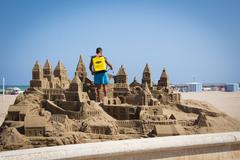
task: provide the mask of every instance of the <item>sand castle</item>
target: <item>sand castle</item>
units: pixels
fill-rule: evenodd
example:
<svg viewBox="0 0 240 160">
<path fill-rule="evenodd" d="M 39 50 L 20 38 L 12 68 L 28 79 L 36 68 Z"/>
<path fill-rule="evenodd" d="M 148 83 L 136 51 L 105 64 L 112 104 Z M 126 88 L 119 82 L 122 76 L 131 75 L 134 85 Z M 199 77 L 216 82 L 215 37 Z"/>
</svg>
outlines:
<svg viewBox="0 0 240 160">
<path fill-rule="evenodd" d="M 32 70 L 32 80 L 30 80 L 30 86 L 24 94 L 18 96 L 14 104 L 9 107 L 7 116 L 1 128 L 0 137 L 0 150 L 9 150 L 16 149 L 69 144 L 82 143 L 97 141 L 129 139 L 130 138 L 143 138 L 158 136 L 167 136 L 228 131 L 233 131 L 240 130 L 240 122 L 220 112 L 209 104 L 202 102 L 190 100 L 185 101 L 181 100 L 181 95 L 171 87 L 168 75 L 166 69 L 163 69 L 157 84 L 154 84 L 151 78 L 151 71 L 148 64 L 144 67 L 141 84 L 135 77 L 132 83 L 128 84 L 128 79 L 127 72 L 123 65 L 119 69 L 116 75 L 113 78 L 115 83 L 108 85 L 108 97 L 104 97 L 101 93 L 102 102 L 96 102 L 95 88 L 92 81 L 88 78 L 85 65 L 81 56 L 80 57 L 73 80 L 69 80 L 66 69 L 63 64 L 59 61 L 53 72 L 49 59 L 47 59 L 43 69 L 37 60 Z"/>
</svg>

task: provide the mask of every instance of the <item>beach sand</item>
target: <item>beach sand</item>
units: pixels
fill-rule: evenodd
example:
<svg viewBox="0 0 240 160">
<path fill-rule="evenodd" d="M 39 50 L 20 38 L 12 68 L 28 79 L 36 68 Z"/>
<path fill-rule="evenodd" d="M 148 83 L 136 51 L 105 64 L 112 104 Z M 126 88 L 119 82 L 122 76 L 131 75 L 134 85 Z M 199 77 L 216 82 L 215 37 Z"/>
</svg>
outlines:
<svg viewBox="0 0 240 160">
<path fill-rule="evenodd" d="M 183 99 L 192 99 L 201 101 L 205 101 L 212 104 L 216 108 L 221 111 L 239 120 L 240 120 L 240 92 L 229 92 L 211 91 L 207 91 L 205 92 L 191 92 L 181 93 Z"/>
<path fill-rule="evenodd" d="M 6 115 L 7 115 L 7 110 L 8 112 L 9 105 L 13 104 L 17 96 L 15 95 L 0 95 L 0 126 L 1 126 L 4 120 Z"/>
</svg>

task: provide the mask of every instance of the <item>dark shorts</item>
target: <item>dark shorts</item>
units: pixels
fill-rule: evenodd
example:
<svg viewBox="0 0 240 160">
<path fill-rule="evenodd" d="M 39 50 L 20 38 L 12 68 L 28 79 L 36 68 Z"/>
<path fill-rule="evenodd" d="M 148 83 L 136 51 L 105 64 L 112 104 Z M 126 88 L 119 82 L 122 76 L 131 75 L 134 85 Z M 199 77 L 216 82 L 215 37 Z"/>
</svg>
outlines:
<svg viewBox="0 0 240 160">
<path fill-rule="evenodd" d="M 95 73 L 94 76 L 94 84 L 97 85 L 104 84 L 108 84 L 109 82 L 109 81 L 108 77 L 107 72 L 101 72 L 99 73 Z"/>
</svg>

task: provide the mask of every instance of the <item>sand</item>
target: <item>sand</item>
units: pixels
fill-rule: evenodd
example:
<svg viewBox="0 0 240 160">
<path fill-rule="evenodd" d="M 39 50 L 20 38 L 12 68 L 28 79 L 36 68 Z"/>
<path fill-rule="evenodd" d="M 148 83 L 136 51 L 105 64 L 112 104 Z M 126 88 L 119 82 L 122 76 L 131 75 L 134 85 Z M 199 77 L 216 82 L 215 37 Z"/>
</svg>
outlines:
<svg viewBox="0 0 240 160">
<path fill-rule="evenodd" d="M 9 105 L 13 104 L 17 96 L 15 95 L 0 95 L 0 126 L 1 126 L 4 120 L 8 110 L 9 106 Z"/>
<path fill-rule="evenodd" d="M 27 116 L 41 115 L 48 119 L 46 126 L 46 131 L 44 136 L 25 135 L 22 129 L 23 125 L 26 127 L 27 122 L 24 123 L 20 121 L 5 121 L 5 123 L 0 134 L 0 151 L 26 148 L 50 146 L 69 144 L 92 142 L 100 141 L 150 137 L 153 132 L 152 126 L 157 124 L 150 122 L 155 119 L 150 119 L 142 118 L 140 122 L 132 123 L 136 121 L 127 120 L 123 121 L 125 123 L 117 123 L 118 121 L 114 119 L 106 113 L 105 113 L 100 104 L 93 101 L 82 103 L 81 119 L 76 118 L 64 120 L 61 123 L 61 118 L 58 118 L 58 120 L 50 119 L 49 115 L 43 113 L 53 113 L 57 114 L 55 105 L 53 109 L 45 110 L 42 105 L 43 96 L 37 90 L 36 92 L 19 97 L 8 95 L 3 98 L 1 96 L 1 124 L 3 122 L 10 104 L 13 104 L 15 99 L 20 102 L 15 106 L 19 107 L 24 106 L 28 108 Z M 240 100 L 240 94 L 236 95 L 232 93 L 205 92 L 203 93 L 187 93 L 183 94 L 183 99 L 181 104 L 170 105 L 168 104 L 162 105 L 163 113 L 161 113 L 161 108 L 159 108 L 159 112 L 157 116 L 160 118 L 169 117 L 172 113 L 182 126 L 180 134 L 196 134 L 221 132 L 238 131 L 240 130 L 240 121 L 230 117 L 217 110 L 225 111 L 219 107 L 223 105 L 224 107 L 232 105 L 239 104 Z M 149 106 L 149 112 L 148 116 L 152 116 L 154 110 L 158 112 L 158 106 Z M 153 124 L 143 124 L 142 120 L 146 120 Z M 97 127 L 97 132 L 91 131 Z M 199 100 L 204 100 L 208 102 L 199 102 Z M 186 100 L 186 98 L 190 98 L 194 100 Z M 170 133 L 174 131 L 166 129 Z M 205 99 L 198 99 L 205 96 Z M 36 122 L 31 118 L 32 123 Z M 213 104 L 214 106 L 207 104 L 209 103 Z M 165 122 L 164 119 L 160 122 Z M 143 134 L 148 133 L 148 136 Z M 232 101 L 236 99 L 239 101 Z M 228 111 L 227 113 L 232 116 Z"/>
<path fill-rule="evenodd" d="M 205 101 L 212 104 L 215 107 L 223 112 L 224 112 L 231 116 L 240 120 L 240 92 L 227 92 L 213 91 L 210 91 L 206 92 L 193 92 L 181 93 L 183 99 L 194 99 L 196 100 Z M 7 113 L 9 105 L 13 104 L 16 98 L 16 95 L 5 95 L 3 99 L 3 97 L 4 96 L 0 95 L 0 127 L 4 120 L 5 116 Z"/>
<path fill-rule="evenodd" d="M 205 101 L 212 104 L 214 107 L 223 112 L 239 120 L 240 120 L 240 92 L 228 92 L 212 91 L 209 91 L 205 92 L 193 92 L 181 93 L 182 97 L 182 99 L 192 99 L 201 101 Z"/>
</svg>

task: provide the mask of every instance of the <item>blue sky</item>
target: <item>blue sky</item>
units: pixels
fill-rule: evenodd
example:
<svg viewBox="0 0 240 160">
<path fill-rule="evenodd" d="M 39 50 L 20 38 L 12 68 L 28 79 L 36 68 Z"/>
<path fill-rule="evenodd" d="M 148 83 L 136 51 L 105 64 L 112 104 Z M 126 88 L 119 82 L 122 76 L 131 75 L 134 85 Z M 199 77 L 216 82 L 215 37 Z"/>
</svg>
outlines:
<svg viewBox="0 0 240 160">
<path fill-rule="evenodd" d="M 240 58 L 240 1 L 228 0 L 201 0 L 197 1 L 193 0 L 165 0 L 153 1 L 155 0 L 137 1 L 132 0 L 126 1 L 107 1 L 53 0 L 49 1 L 45 0 L 0 0 L 0 78 L 5 77 L 7 84 L 28 84 L 31 77 L 31 70 L 36 60 L 40 60 L 42 67 L 48 57 L 54 68 L 58 60 L 62 61 L 67 69 L 70 79 L 72 79 L 78 60 L 81 53 L 87 66 L 91 57 L 95 52 L 96 47 L 102 46 L 105 55 L 113 65 L 115 74 L 122 63 L 125 66 L 131 82 L 135 75 L 140 82 L 145 63 L 149 63 L 152 71 L 152 77 L 155 82 L 159 79 L 163 67 L 166 67 L 172 83 L 177 83 L 190 82 L 194 79 L 199 82 L 240 82 L 240 76 L 239 66 Z"/>
</svg>

